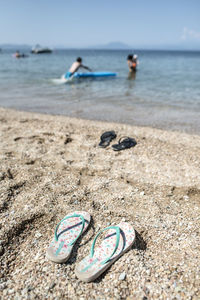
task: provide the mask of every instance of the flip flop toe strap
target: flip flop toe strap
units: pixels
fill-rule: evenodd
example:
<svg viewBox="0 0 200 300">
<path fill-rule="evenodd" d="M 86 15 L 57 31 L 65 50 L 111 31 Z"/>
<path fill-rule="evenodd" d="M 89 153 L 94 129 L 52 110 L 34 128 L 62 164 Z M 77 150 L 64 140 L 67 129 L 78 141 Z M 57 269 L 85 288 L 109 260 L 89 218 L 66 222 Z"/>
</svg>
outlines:
<svg viewBox="0 0 200 300">
<path fill-rule="evenodd" d="M 113 131 L 107 131 L 109 132 L 104 132 L 101 136 L 101 140 L 110 139 L 112 139 L 116 137 L 116 133 Z"/>
<path fill-rule="evenodd" d="M 104 132 L 101 136 L 100 140 L 101 138 L 101 140 L 99 144 L 99 146 L 103 147 L 107 147 L 114 138 L 116 138 L 116 133 L 113 131 L 107 131 L 109 132 Z"/>
<path fill-rule="evenodd" d="M 113 251 L 111 255 L 103 261 L 102 260 L 101 264 L 104 264 L 108 262 L 112 257 L 115 253 L 118 248 L 120 239 L 120 228 L 117 226 L 110 226 L 108 227 L 107 227 L 98 232 L 93 241 L 90 252 L 90 258 L 93 258 L 94 254 L 94 250 L 95 244 L 97 239 L 101 233 L 110 229 L 114 229 L 116 232 L 116 243 Z"/>
<path fill-rule="evenodd" d="M 118 146 L 119 147 L 122 149 L 131 147 L 136 145 L 137 144 L 135 140 L 132 138 L 124 136 L 125 137 L 122 137 L 119 139 Z"/>
<path fill-rule="evenodd" d="M 80 236 L 82 234 L 85 224 L 85 220 L 83 216 L 78 214 L 73 214 L 73 215 L 65 217 L 57 224 L 55 231 L 55 240 L 58 241 L 58 229 L 61 223 L 66 220 L 72 218 L 79 217 L 81 220 L 82 225 L 81 230 L 77 237 L 71 242 L 68 244 L 69 246 L 73 245 Z"/>
<path fill-rule="evenodd" d="M 124 136 L 120 138 L 118 142 L 118 144 L 120 144 L 124 142 L 125 140 L 125 142 L 130 140 L 131 138 L 127 136 Z"/>
</svg>

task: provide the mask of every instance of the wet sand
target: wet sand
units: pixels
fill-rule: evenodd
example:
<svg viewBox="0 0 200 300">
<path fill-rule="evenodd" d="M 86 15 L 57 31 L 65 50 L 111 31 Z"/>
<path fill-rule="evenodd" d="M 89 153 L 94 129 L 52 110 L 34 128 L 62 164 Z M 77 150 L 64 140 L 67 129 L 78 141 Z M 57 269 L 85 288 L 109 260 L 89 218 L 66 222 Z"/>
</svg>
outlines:
<svg viewBox="0 0 200 300">
<path fill-rule="evenodd" d="M 143 127 L 137 127 L 121 124 L 82 120 L 59 116 L 54 116 L 10 110 L 0 108 L 0 211 L 1 215 L 0 232 L 0 258 L 1 262 L 0 279 L 0 298 L 7 299 L 196 299 L 200 297 L 199 288 L 200 282 L 199 273 L 200 245 L 199 234 L 200 221 L 199 214 L 200 182 L 200 136 Z M 137 236 L 134 246 L 94 283 L 83 283 L 77 279 L 74 273 L 75 266 L 89 251 L 93 237 L 101 229 L 112 224 L 117 224 L 122 220 L 129 222 L 134 226 Z M 56 224 L 68 213 L 76 210 L 86 210 L 92 215 L 93 221 L 87 233 L 79 240 L 68 262 L 64 264 L 54 264 L 46 259 L 45 252 L 53 235 Z M 116 130 L 117 138 L 112 144 L 123 136 L 135 137 L 137 143 L 136 147 L 115 153 L 110 145 L 106 150 L 98 147 L 100 134 L 108 130 Z"/>
</svg>

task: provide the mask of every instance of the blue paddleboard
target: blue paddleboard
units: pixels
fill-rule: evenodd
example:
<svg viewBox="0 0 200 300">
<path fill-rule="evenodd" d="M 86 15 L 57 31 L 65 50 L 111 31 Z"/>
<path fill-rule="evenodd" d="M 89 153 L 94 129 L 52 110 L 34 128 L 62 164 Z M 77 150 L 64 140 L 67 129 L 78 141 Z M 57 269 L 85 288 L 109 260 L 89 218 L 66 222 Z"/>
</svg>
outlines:
<svg viewBox="0 0 200 300">
<path fill-rule="evenodd" d="M 97 77 L 110 77 L 118 75 L 116 74 L 118 73 L 108 72 L 88 72 L 86 73 L 74 73 L 73 77 L 76 78 L 82 78 Z"/>
</svg>

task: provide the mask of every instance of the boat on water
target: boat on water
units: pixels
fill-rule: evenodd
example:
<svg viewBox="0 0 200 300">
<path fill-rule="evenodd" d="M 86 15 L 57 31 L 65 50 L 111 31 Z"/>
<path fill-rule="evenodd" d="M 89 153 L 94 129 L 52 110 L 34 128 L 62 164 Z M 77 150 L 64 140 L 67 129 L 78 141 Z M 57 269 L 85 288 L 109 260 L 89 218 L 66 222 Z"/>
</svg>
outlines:
<svg viewBox="0 0 200 300">
<path fill-rule="evenodd" d="M 31 53 L 35 54 L 39 54 L 52 53 L 52 50 L 50 48 L 46 47 L 41 47 L 40 45 L 36 45 L 33 49 L 32 47 Z"/>
</svg>

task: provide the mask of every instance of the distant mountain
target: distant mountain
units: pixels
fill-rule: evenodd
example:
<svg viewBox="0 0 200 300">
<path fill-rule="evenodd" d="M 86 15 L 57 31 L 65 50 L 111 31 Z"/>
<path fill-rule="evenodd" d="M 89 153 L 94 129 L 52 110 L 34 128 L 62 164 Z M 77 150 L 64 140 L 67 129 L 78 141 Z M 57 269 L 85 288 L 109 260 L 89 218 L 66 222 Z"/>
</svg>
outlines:
<svg viewBox="0 0 200 300">
<path fill-rule="evenodd" d="M 132 49 L 133 47 L 124 43 L 120 42 L 112 42 L 102 45 L 97 45 L 89 48 L 98 49 L 112 49 L 114 50 L 117 49 L 115 50 L 120 49 L 118 50 L 123 49 Z"/>
<path fill-rule="evenodd" d="M 104 49 L 123 50 L 135 50 L 139 49 L 146 50 L 176 50 L 195 51 L 199 51 L 200 49 L 200 41 L 189 41 L 191 42 L 185 41 L 181 41 L 173 44 L 155 44 L 149 45 L 151 44 L 145 45 L 147 44 L 140 45 L 142 44 L 138 45 L 135 44 L 134 46 L 128 45 L 124 43 L 120 42 L 112 42 L 102 45 L 97 45 L 93 47 L 89 47 L 89 48 L 98 49 Z"/>
</svg>

